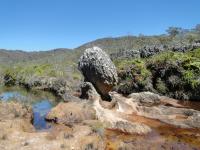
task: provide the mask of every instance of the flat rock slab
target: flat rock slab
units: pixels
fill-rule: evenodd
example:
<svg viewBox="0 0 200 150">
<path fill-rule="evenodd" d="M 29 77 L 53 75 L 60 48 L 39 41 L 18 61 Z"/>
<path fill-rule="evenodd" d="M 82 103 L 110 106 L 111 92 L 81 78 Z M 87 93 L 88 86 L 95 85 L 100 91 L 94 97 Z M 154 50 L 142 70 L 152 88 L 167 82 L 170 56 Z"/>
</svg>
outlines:
<svg viewBox="0 0 200 150">
<path fill-rule="evenodd" d="M 95 119 L 95 112 L 93 108 L 87 103 L 83 102 L 71 102 L 65 103 L 61 102 L 48 113 L 46 117 L 46 120 L 54 122 L 60 124 L 71 125 L 75 124 L 80 123 L 84 120 L 90 120 Z"/>
<path fill-rule="evenodd" d="M 159 95 L 148 92 L 142 92 L 140 93 L 134 93 L 128 96 L 127 98 L 120 95 L 116 93 L 113 94 L 113 96 L 117 101 L 119 107 L 118 111 L 119 111 L 123 113 L 130 114 L 134 113 L 138 115 L 153 119 L 157 119 L 168 124 L 183 128 L 200 128 L 200 111 L 192 109 L 187 108 L 182 105 L 179 104 L 177 100 L 165 97 L 159 96 Z"/>
</svg>

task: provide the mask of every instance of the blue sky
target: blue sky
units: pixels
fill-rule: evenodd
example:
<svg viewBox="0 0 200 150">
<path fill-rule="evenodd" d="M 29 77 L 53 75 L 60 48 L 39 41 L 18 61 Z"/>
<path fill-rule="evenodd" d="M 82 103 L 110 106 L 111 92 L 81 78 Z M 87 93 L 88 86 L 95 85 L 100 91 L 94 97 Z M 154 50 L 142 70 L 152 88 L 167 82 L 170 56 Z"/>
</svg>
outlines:
<svg viewBox="0 0 200 150">
<path fill-rule="evenodd" d="M 178 26 L 184 28 L 191 28 L 200 22 L 200 0 L 0 0 L 0 48 L 11 49 L 32 50 L 45 50 L 57 48 L 72 48 L 77 47 L 84 43 L 100 38 L 122 36 L 128 34 L 137 35 L 140 33 L 147 35 L 152 35 L 165 33 L 165 30 L 170 26 Z"/>
</svg>

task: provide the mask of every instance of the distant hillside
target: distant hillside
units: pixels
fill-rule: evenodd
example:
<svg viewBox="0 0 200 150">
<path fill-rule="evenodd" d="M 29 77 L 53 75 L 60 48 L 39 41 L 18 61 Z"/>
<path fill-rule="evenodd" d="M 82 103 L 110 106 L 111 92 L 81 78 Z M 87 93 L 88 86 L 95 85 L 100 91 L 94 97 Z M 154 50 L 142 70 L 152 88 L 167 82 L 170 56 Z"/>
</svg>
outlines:
<svg viewBox="0 0 200 150">
<path fill-rule="evenodd" d="M 8 50 L 0 49 L 0 62 L 3 63 L 14 63 L 18 62 L 37 61 L 44 61 L 58 58 L 58 60 L 60 56 L 67 60 L 65 61 L 76 63 L 78 59 L 85 49 L 90 47 L 97 46 L 101 48 L 107 52 L 109 54 L 127 50 L 137 50 L 142 48 L 146 46 L 157 45 L 157 46 L 162 45 L 168 45 L 168 46 L 180 44 L 183 45 L 194 42 L 196 40 L 200 40 L 200 29 L 198 24 L 195 29 L 185 29 L 174 27 L 170 27 L 167 31 L 168 34 L 153 36 L 147 36 L 143 35 L 137 36 L 127 36 L 117 37 L 111 38 L 113 37 L 99 39 L 87 43 L 82 45 L 81 46 L 74 49 L 61 48 L 47 51 L 31 52 L 27 52 L 19 50 L 14 51 Z"/>
<path fill-rule="evenodd" d="M 101 48 L 105 51 L 112 56 L 117 56 L 117 57 L 112 57 L 119 71 L 121 71 L 117 64 L 122 64 L 127 67 L 127 60 L 132 62 L 136 61 L 137 63 L 137 58 L 144 62 L 141 67 L 139 63 L 139 69 L 132 73 L 142 73 L 141 78 L 143 82 L 143 77 L 148 73 L 146 69 L 142 69 L 146 66 L 146 56 L 151 56 L 155 55 L 163 56 L 157 52 L 163 52 L 161 48 L 161 51 L 158 47 L 168 48 L 173 51 L 173 46 L 180 48 L 180 52 L 186 52 L 184 51 L 189 45 L 189 49 L 195 49 L 190 46 L 194 43 L 200 43 L 200 31 L 190 30 L 185 30 L 178 28 L 170 28 L 167 35 L 151 36 L 146 36 L 142 35 L 138 36 L 127 36 L 112 38 L 104 38 L 89 42 L 81 46 L 74 49 L 61 48 L 47 51 L 32 52 L 28 52 L 17 50 L 15 51 L 0 49 L 0 83 L 5 83 L 7 80 L 25 84 L 30 82 L 30 80 L 37 79 L 41 77 L 53 77 L 65 79 L 69 82 L 68 83 L 69 89 L 76 89 L 80 81 L 84 79 L 78 70 L 77 62 L 79 58 L 82 54 L 86 48 L 97 46 Z M 192 85 L 195 84 L 198 79 L 196 81 L 196 76 L 199 76 L 199 72 L 194 72 L 194 73 L 190 71 L 188 75 L 190 75 L 191 82 L 188 83 Z M 189 64 L 190 65 L 199 68 L 199 57 L 194 56 L 195 61 Z M 132 57 L 132 51 L 134 55 L 140 53 L 140 55 L 145 56 L 143 61 L 143 57 Z M 131 58 L 127 59 L 127 57 L 119 57 L 118 54 L 124 56 L 124 54 L 130 54 Z M 125 84 L 124 83 L 125 87 L 118 88 L 122 90 L 122 91 L 126 90 L 129 84 Z M 198 49 L 197 53 L 193 53 L 196 55 L 199 51 Z M 183 76 L 185 73 L 183 68 Z M 152 47 L 149 50 L 148 46 Z M 126 68 L 124 72 L 126 75 Z M 194 79 L 191 74 L 195 76 Z M 200 47 L 198 44 L 197 48 Z M 141 90 L 142 88 L 138 89 Z M 185 84 L 185 78 L 184 81 Z"/>
<path fill-rule="evenodd" d="M 56 57 L 65 55 L 67 59 L 74 62 L 78 59 L 85 49 L 90 47 L 97 46 L 101 48 L 110 54 L 110 53 L 117 52 L 123 50 L 137 49 L 142 47 L 146 45 L 161 44 L 158 37 L 150 36 L 139 37 L 133 36 L 123 36 L 125 37 L 109 38 L 104 38 L 93 41 L 85 44 L 79 47 L 72 50 L 67 48 L 51 50 L 47 51 L 31 52 L 27 52 L 19 50 L 14 51 L 12 50 L 8 50 L 0 49 L 0 62 L 3 63 L 7 63 L 7 62 L 11 63 L 31 61 L 35 61 L 38 60 L 52 57 Z"/>
<path fill-rule="evenodd" d="M 146 46 L 150 46 L 155 45 L 159 46 L 162 45 L 172 46 L 177 45 L 184 45 L 189 44 L 195 41 L 200 39 L 200 34 L 192 31 L 188 31 L 188 32 L 181 33 L 176 35 L 176 36 L 167 35 L 149 36 L 139 35 L 141 36 L 127 36 L 112 38 L 104 38 L 93 41 L 85 44 L 79 47 L 74 49 L 77 55 L 77 57 L 80 57 L 81 53 L 87 48 L 95 46 L 97 46 L 101 48 L 107 52 L 108 54 L 115 53 L 120 51 L 133 50 L 138 50 Z"/>
<path fill-rule="evenodd" d="M 101 48 L 106 51 L 106 52 L 110 54 L 110 53 L 117 52 L 123 50 L 125 50 L 138 49 L 146 45 L 160 44 L 160 42 L 158 38 L 153 36 L 146 36 L 142 37 L 132 36 L 122 36 L 124 37 L 110 38 L 104 38 L 93 41 L 85 44 L 75 49 L 75 51 L 79 54 L 87 48 L 95 46 L 97 46 Z"/>
<path fill-rule="evenodd" d="M 158 44 L 160 43 L 158 39 L 156 37 L 150 36 L 143 37 L 131 36 L 122 36 L 124 37 L 110 38 L 104 38 L 93 41 L 85 44 L 75 49 L 76 50 L 83 50 L 90 47 L 95 46 L 101 47 L 101 48 L 106 50 L 109 53 L 117 51 L 123 49 L 125 50 L 135 48 L 139 48 L 147 44 Z"/>
<path fill-rule="evenodd" d="M 0 62 L 3 63 L 10 63 L 23 62 L 35 60 L 43 59 L 47 57 L 50 57 L 60 55 L 71 53 L 71 50 L 69 49 L 63 48 L 59 48 L 61 49 L 56 49 L 47 51 L 31 52 L 27 52 L 20 50 L 10 50 L 0 49 Z"/>
</svg>

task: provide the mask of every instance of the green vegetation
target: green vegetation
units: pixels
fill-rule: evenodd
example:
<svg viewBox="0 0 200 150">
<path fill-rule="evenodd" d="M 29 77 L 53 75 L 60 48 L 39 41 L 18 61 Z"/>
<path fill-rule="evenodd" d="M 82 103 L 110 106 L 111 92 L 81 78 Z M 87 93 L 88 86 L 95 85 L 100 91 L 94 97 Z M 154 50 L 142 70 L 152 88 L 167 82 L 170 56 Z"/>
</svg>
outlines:
<svg viewBox="0 0 200 150">
<path fill-rule="evenodd" d="M 156 55 L 148 59 L 148 65 L 152 66 L 152 64 L 156 65 L 169 66 L 166 64 L 170 64 L 174 66 L 175 67 L 179 67 L 176 69 L 179 69 L 181 73 L 181 77 L 184 82 L 185 82 L 194 89 L 195 88 L 198 86 L 200 86 L 200 82 L 199 78 L 200 74 L 200 49 L 196 49 L 196 50 L 189 52 L 185 53 L 175 52 L 165 52 L 158 55 Z"/>
<path fill-rule="evenodd" d="M 169 94 L 173 95 L 173 97 L 177 98 L 181 98 L 188 99 L 185 97 L 180 97 L 183 93 L 189 98 L 194 99 L 199 96 L 200 78 L 200 49 L 195 50 L 184 53 L 178 52 L 174 52 L 170 51 L 161 53 L 145 59 L 118 60 L 114 62 L 118 69 L 120 79 L 120 83 L 125 83 L 118 87 L 119 91 L 125 94 L 129 94 L 135 90 L 142 91 L 148 90 L 152 91 L 156 91 L 163 94 Z M 129 89 L 127 92 L 127 86 Z M 148 85 L 151 84 L 151 86 Z"/>
<path fill-rule="evenodd" d="M 51 77 L 62 78 L 68 81 L 69 85 L 77 86 L 82 77 L 80 73 L 77 69 L 77 63 L 80 56 L 87 47 L 97 46 L 105 50 L 108 54 L 122 52 L 125 50 L 137 50 L 146 47 L 144 46 L 160 45 L 170 47 L 176 45 L 186 45 L 190 43 L 195 43 L 196 41 L 200 41 L 200 25 L 198 25 L 193 29 L 184 29 L 177 27 L 170 27 L 166 30 L 167 34 L 152 36 L 138 35 L 140 36 L 126 36 L 114 38 L 105 38 L 96 40 L 85 44 L 72 50 L 68 49 L 57 49 L 49 51 L 40 52 L 9 51 L 0 49 L 0 82 L 3 83 L 5 78 L 10 84 L 21 83 L 25 83 L 34 78 L 47 77 L 47 78 Z M 185 97 L 190 97 L 198 95 L 200 78 L 199 80 L 200 61 L 199 63 L 200 55 L 199 49 L 197 50 L 185 53 L 173 52 L 168 51 L 153 56 L 149 58 L 141 59 L 117 59 L 114 61 L 118 69 L 120 80 L 118 87 L 122 93 L 129 94 L 130 92 L 149 91 L 165 94 L 167 93 L 171 96 L 181 98 L 179 97 L 185 92 L 187 96 Z M 175 90 L 177 95 L 173 95 Z"/>
<path fill-rule="evenodd" d="M 137 82 L 141 85 L 143 85 L 148 84 L 145 82 L 149 82 L 147 80 L 148 78 L 151 74 L 151 72 L 146 68 L 145 61 L 141 59 L 136 59 L 132 60 L 118 60 L 114 61 L 115 64 L 119 71 L 120 70 L 125 70 L 130 69 L 129 72 L 129 73 L 125 78 L 125 80 L 132 80 L 132 78 L 133 76 L 136 81 Z"/>
<path fill-rule="evenodd" d="M 11 85 L 15 84 L 16 82 L 21 83 L 26 83 L 31 79 L 39 77 L 50 77 L 63 78 L 69 81 L 72 85 L 74 81 L 81 80 L 81 75 L 77 69 L 77 63 L 73 62 L 71 59 L 67 59 L 67 55 L 59 55 L 57 56 L 51 57 L 47 57 L 42 59 L 34 60 L 30 61 L 13 63 L 9 65 L 2 65 L 0 68 L 0 75 L 3 80 L 3 78 L 7 80 L 8 80 Z"/>
<path fill-rule="evenodd" d="M 156 85 L 155 85 L 157 89 L 160 93 L 165 94 L 167 92 L 167 88 L 165 82 L 160 79 L 162 78 L 158 78 L 156 82 Z"/>
</svg>

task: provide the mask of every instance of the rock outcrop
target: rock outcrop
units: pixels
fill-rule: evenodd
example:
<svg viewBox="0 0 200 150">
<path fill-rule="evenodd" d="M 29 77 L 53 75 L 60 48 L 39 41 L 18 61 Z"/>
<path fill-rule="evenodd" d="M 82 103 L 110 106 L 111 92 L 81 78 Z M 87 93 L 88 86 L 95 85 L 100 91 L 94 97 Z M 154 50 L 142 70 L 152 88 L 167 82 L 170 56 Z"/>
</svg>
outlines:
<svg viewBox="0 0 200 150">
<path fill-rule="evenodd" d="M 91 84 L 93 83 L 87 82 L 83 82 L 80 86 L 81 90 L 81 94 L 80 98 L 85 99 L 92 100 L 96 99 L 94 98 L 99 96 L 99 95 L 96 91 L 93 85 Z"/>
<path fill-rule="evenodd" d="M 182 52 L 191 51 L 195 49 L 200 48 L 200 44 L 197 40 L 197 42 L 190 44 L 177 44 L 173 46 L 169 47 L 169 51 L 170 50 L 177 52 Z"/>
<path fill-rule="evenodd" d="M 34 78 L 30 78 L 26 83 L 21 83 L 19 84 L 24 84 L 24 86 L 30 89 L 38 89 L 51 91 L 56 95 L 62 97 L 68 90 L 69 92 L 69 86 L 66 80 L 62 78 L 48 77 L 32 77 Z"/>
<path fill-rule="evenodd" d="M 11 149 L 20 149 L 24 150 L 29 149 L 46 149 L 50 150 L 59 149 L 103 149 L 151 149 L 152 145 L 156 149 L 161 149 L 164 147 L 167 149 L 181 149 L 199 149 L 200 131 L 198 128 L 200 127 L 200 111 L 189 109 L 178 103 L 178 100 L 171 99 L 148 92 L 137 93 L 133 93 L 127 97 L 122 96 L 115 92 L 111 92 L 112 100 L 116 101 L 116 106 L 112 108 L 103 108 L 100 102 L 100 96 L 94 96 L 92 101 L 85 101 L 61 103 L 52 109 L 48 116 L 50 120 L 55 122 L 50 130 L 41 132 L 35 132 L 31 123 L 32 113 L 30 107 L 12 102 L 8 104 L 4 102 L 0 103 L 0 149 L 10 150 Z"/>
<path fill-rule="evenodd" d="M 146 58 L 161 52 L 164 51 L 164 46 L 163 45 L 157 46 L 158 45 L 155 45 L 151 46 L 146 46 L 143 48 L 139 50 L 140 54 L 141 59 L 142 58 Z"/>
<path fill-rule="evenodd" d="M 160 53 L 164 51 L 184 52 L 191 51 L 195 49 L 200 48 L 200 42 L 198 41 L 195 42 L 191 44 L 187 44 L 179 43 L 172 45 L 149 45 L 142 47 L 144 48 L 137 49 L 131 50 L 133 49 L 127 50 L 123 50 L 116 52 L 110 54 L 110 56 L 112 60 L 120 59 L 124 59 L 141 58 L 147 58 L 156 54 Z"/>
<path fill-rule="evenodd" d="M 127 59 L 131 58 L 129 59 L 134 58 L 140 58 L 140 51 L 132 49 L 133 50 L 120 50 L 120 51 L 115 53 L 111 53 L 110 56 L 112 60 L 119 59 Z"/>
<path fill-rule="evenodd" d="M 81 71 L 85 79 L 85 81 L 90 82 L 93 84 L 97 91 L 102 97 L 102 98 L 107 99 L 109 98 L 108 93 L 112 88 L 113 86 L 117 84 L 118 80 L 116 68 L 115 67 L 108 55 L 101 49 L 97 47 L 93 47 L 93 48 L 86 49 L 84 53 L 79 60 L 78 66 L 80 71 Z"/>
<path fill-rule="evenodd" d="M 29 90 L 30 89 L 43 90 L 52 92 L 55 95 L 59 97 L 60 97 L 66 101 L 72 101 L 73 99 L 77 99 L 72 95 L 72 89 L 76 88 L 69 82 L 72 82 L 65 79 L 66 78 L 49 77 L 45 76 L 43 77 L 39 77 L 33 76 L 27 79 L 19 79 L 12 76 L 14 75 L 6 74 L 4 77 L 3 81 L 2 81 L 4 85 L 9 86 L 18 85 L 24 87 Z M 1 82 L 1 77 L 0 79 L 0 84 Z"/>
<path fill-rule="evenodd" d="M 72 126 L 72 125 L 80 123 L 85 120 L 90 120 L 95 119 L 95 111 L 90 105 L 83 102 L 78 102 L 80 103 L 74 102 L 65 103 L 61 102 L 48 113 L 46 117 L 46 120 L 51 121 L 58 124 L 64 124 L 68 126 Z"/>
<path fill-rule="evenodd" d="M 156 94 L 149 92 L 143 92 L 139 93 L 133 93 L 128 96 L 128 98 L 133 98 L 134 100 L 134 102 L 136 102 L 141 105 L 146 106 L 154 106 L 160 104 L 160 96 L 157 94 Z"/>
<path fill-rule="evenodd" d="M 45 130 L 41 132 L 36 131 L 31 123 L 32 117 L 32 109 L 28 106 L 23 105 L 19 103 L 11 102 L 0 102 L 0 150 L 17 150 L 15 149 L 23 150 L 36 150 L 40 149 L 47 150 L 59 150 L 68 149 L 73 150 L 71 149 L 77 150 L 88 149 L 86 150 L 93 149 L 98 149 L 102 150 L 105 149 L 105 144 L 102 138 L 96 133 L 95 133 L 91 127 L 84 125 L 76 125 L 71 128 L 71 127 L 60 125 L 56 125 L 47 131 Z"/>
<path fill-rule="evenodd" d="M 178 100 L 172 99 L 162 96 L 148 92 L 142 92 L 140 93 L 134 93 L 128 96 L 128 98 L 123 97 L 118 94 L 114 93 L 113 97 L 117 100 L 119 108 L 118 110 L 123 113 L 132 114 L 132 113 L 148 118 L 159 120 L 166 123 L 177 127 L 186 128 L 200 128 L 200 111 L 195 110 L 186 108 L 182 105 L 178 104 Z"/>
</svg>

